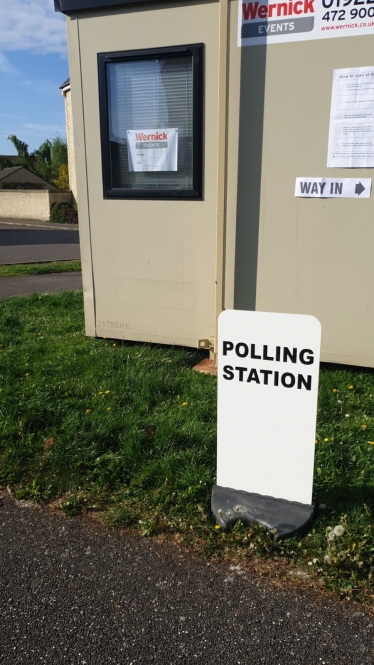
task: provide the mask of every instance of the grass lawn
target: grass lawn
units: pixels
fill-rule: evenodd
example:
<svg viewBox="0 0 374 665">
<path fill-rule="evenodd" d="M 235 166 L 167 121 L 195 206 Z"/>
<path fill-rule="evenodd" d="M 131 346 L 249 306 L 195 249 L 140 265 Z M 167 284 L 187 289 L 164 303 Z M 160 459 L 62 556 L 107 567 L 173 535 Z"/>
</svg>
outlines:
<svg viewBox="0 0 374 665">
<path fill-rule="evenodd" d="M 267 566 L 272 575 L 305 571 L 344 598 L 373 601 L 371 581 L 374 564 L 374 372 L 326 366 L 321 369 L 315 469 L 315 500 L 319 510 L 313 531 L 303 539 L 297 537 L 278 543 L 258 527 L 244 528 L 239 524 L 227 534 L 216 526 L 210 512 L 210 494 L 215 478 L 216 421 L 216 377 L 190 371 L 201 356 L 198 352 L 84 337 L 82 293 L 70 293 L 3 300 L 0 306 L 0 486 L 9 485 L 16 497 L 50 503 L 72 515 L 93 511 L 109 526 L 137 528 L 143 536 L 155 534 L 164 535 L 193 546 L 211 557 L 225 557 Z"/>
<path fill-rule="evenodd" d="M 22 264 L 4 265 L 0 265 L 0 278 L 5 277 L 27 275 L 42 274 L 77 271 L 81 270 L 81 260 L 74 260 L 72 261 L 60 261 L 44 263 Z"/>
</svg>

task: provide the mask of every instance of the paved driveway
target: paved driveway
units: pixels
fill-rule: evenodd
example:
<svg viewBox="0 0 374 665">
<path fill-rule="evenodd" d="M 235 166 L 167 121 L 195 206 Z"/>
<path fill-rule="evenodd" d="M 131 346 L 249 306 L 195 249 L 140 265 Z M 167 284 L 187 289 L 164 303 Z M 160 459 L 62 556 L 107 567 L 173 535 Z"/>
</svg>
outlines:
<svg viewBox="0 0 374 665">
<path fill-rule="evenodd" d="M 79 233 L 77 229 L 45 228 L 33 228 L 28 226 L 0 224 L 0 265 L 5 265 L 21 263 L 29 263 L 71 260 L 80 258 Z"/>
<path fill-rule="evenodd" d="M 2 608 L 0 628 L 0 665 L 350 665 L 374 665 L 374 618 L 359 606 L 343 604 L 312 591 L 281 589 L 269 584 L 238 566 L 210 564 L 185 550 L 151 539 L 108 531 L 92 521 L 58 515 L 25 502 L 15 502 L 4 492 L 0 507 L 0 601 Z"/>
</svg>

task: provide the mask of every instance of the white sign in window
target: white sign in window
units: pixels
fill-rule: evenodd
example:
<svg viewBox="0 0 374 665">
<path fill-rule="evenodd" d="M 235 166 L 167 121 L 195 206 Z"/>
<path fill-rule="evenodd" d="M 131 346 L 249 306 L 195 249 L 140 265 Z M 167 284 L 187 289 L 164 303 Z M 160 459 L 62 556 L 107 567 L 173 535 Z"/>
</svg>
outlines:
<svg viewBox="0 0 374 665">
<path fill-rule="evenodd" d="M 168 128 L 166 129 L 141 129 L 127 131 L 127 137 L 129 168 L 129 172 L 172 171 L 177 171 L 178 143 L 178 128 Z"/>
</svg>

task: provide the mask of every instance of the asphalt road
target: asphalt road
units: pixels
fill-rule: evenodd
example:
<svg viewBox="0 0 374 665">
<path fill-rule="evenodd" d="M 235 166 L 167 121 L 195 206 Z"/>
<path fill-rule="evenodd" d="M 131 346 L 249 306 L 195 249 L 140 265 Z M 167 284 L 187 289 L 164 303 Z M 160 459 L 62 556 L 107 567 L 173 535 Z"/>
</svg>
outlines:
<svg viewBox="0 0 374 665">
<path fill-rule="evenodd" d="M 80 258 L 79 233 L 77 229 L 45 228 L 33 228 L 28 226 L 0 224 L 0 265 L 5 265 L 21 263 L 29 263 L 72 260 Z"/>
<path fill-rule="evenodd" d="M 37 275 L 30 275 L 0 278 L 0 299 L 8 298 L 14 296 L 26 296 L 35 293 L 43 294 L 48 293 L 56 293 L 67 290 L 82 290 L 82 274 L 79 270 L 74 272 L 56 273 Z"/>
<path fill-rule="evenodd" d="M 374 661 L 374 618 L 357 606 L 345 605 L 312 591 L 279 590 L 237 566 L 210 564 L 185 550 L 150 539 L 108 531 L 93 522 L 79 518 L 68 518 L 25 502 L 14 502 L 6 492 L 0 502 L 0 601 L 2 607 L 0 629 L 0 665 L 178 665 L 372 665 Z"/>
</svg>

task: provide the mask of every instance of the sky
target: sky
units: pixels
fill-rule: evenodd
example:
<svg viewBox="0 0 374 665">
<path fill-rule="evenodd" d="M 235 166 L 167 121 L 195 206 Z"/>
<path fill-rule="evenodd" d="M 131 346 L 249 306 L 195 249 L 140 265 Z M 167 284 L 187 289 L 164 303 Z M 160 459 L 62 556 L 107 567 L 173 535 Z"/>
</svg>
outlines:
<svg viewBox="0 0 374 665">
<path fill-rule="evenodd" d="M 7 138 L 12 133 L 29 145 L 29 151 L 36 149 L 47 139 L 52 139 L 57 135 L 66 138 L 64 100 L 59 87 L 69 76 L 67 54 L 65 16 L 59 13 L 55 13 L 53 0 L 0 0 L 0 155 L 17 154 L 12 144 Z"/>
</svg>

